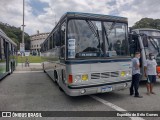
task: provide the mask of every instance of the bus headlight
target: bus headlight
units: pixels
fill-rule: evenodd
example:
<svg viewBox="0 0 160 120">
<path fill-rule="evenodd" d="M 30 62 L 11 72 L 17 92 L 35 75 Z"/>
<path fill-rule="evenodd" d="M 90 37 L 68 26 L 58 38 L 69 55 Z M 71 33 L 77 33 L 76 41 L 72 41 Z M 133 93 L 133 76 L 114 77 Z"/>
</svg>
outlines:
<svg viewBox="0 0 160 120">
<path fill-rule="evenodd" d="M 120 75 L 122 76 L 120 77 L 125 77 L 126 76 L 126 72 L 124 71 L 122 71 Z"/>
<path fill-rule="evenodd" d="M 81 75 L 76 75 L 74 81 L 77 82 L 81 82 Z"/>
<path fill-rule="evenodd" d="M 82 81 L 87 81 L 88 79 L 88 74 L 83 74 L 82 77 Z"/>
</svg>

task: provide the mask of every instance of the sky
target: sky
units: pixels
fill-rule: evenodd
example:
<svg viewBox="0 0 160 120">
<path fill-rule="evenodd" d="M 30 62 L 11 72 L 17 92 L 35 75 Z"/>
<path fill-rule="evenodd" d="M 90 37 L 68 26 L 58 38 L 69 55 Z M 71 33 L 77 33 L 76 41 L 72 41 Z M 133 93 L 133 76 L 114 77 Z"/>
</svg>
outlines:
<svg viewBox="0 0 160 120">
<path fill-rule="evenodd" d="M 110 15 L 126 17 L 128 18 L 129 27 L 130 26 L 134 25 L 134 23 L 145 17 L 157 19 L 160 19 L 160 0 L 25 0 L 25 32 L 26 32 L 30 35 L 36 34 L 39 29 L 40 33 L 46 32 L 50 32 L 54 27 L 56 22 L 61 18 L 61 16 L 67 12 L 77 12 L 92 13 Z M 19 27 L 22 25 L 23 21 L 23 0 L 1 0 L 0 5 L 0 22 L 7 23 L 13 26 Z"/>
</svg>

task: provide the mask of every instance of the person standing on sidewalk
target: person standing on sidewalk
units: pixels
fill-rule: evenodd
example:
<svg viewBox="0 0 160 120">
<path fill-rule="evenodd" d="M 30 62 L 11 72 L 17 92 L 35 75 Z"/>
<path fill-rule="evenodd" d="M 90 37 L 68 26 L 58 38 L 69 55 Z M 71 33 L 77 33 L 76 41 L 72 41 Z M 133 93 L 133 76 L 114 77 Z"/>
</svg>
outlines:
<svg viewBox="0 0 160 120">
<path fill-rule="evenodd" d="M 155 59 L 153 58 L 155 58 L 153 54 L 151 52 L 149 55 L 149 59 L 147 59 L 144 66 L 146 67 L 144 67 L 145 75 L 147 78 L 147 86 L 146 84 L 147 88 L 147 93 L 149 96 L 150 92 L 151 94 L 155 94 L 153 91 L 153 83 L 157 82 L 156 81 L 156 76 L 157 74 L 156 69 L 157 63 Z"/>
<path fill-rule="evenodd" d="M 135 55 L 135 56 L 132 60 L 132 81 L 130 89 L 130 95 L 133 95 L 135 91 L 135 96 L 134 97 L 142 98 L 142 96 L 140 96 L 138 91 L 140 78 L 140 61 L 139 63 L 140 56 L 140 52 L 136 52 Z"/>
<path fill-rule="evenodd" d="M 29 68 L 29 61 L 27 57 L 25 60 L 25 67 L 27 67 L 28 66 Z"/>
</svg>

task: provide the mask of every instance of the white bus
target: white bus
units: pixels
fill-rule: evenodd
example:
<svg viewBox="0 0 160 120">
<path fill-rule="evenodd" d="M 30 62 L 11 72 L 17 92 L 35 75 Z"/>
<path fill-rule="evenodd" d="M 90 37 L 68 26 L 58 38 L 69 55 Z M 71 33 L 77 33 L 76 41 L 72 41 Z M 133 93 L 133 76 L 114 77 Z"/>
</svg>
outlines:
<svg viewBox="0 0 160 120">
<path fill-rule="evenodd" d="M 46 61 L 43 64 L 44 73 L 45 71 L 58 85 L 60 89 L 70 96 L 76 96 L 108 92 L 123 89 L 129 87 L 131 82 L 131 58 L 129 52 L 128 36 L 128 32 L 127 25 L 128 27 L 128 22 L 127 18 L 105 15 L 86 13 L 68 12 L 63 16 L 47 38 L 41 45 L 42 58 Z"/>
<path fill-rule="evenodd" d="M 160 30 L 148 28 L 142 28 L 138 29 L 133 29 L 132 31 L 132 35 L 130 37 L 130 53 L 133 54 L 137 51 L 141 52 L 141 60 L 140 58 L 141 66 L 142 80 L 146 80 L 147 79 L 144 75 L 144 64 L 146 60 L 148 57 L 149 53 L 153 53 L 157 62 L 158 66 L 157 67 L 157 72 L 160 73 Z"/>
</svg>

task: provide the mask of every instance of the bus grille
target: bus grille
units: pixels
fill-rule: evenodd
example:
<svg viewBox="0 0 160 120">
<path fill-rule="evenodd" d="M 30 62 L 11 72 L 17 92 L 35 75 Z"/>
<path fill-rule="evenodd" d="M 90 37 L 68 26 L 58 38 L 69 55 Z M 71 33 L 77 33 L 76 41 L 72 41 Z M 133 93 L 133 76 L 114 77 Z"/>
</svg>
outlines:
<svg viewBox="0 0 160 120">
<path fill-rule="evenodd" d="M 100 79 L 100 73 L 92 73 L 91 75 L 91 79 Z"/>
<path fill-rule="evenodd" d="M 115 77 L 119 77 L 119 71 L 115 71 L 117 72 L 111 72 L 97 73 L 92 73 L 91 75 L 91 79 L 95 79 L 106 78 Z"/>
<path fill-rule="evenodd" d="M 104 72 L 106 73 L 101 73 L 101 78 L 109 78 L 110 76 L 110 72 Z"/>
<path fill-rule="evenodd" d="M 118 77 L 119 76 L 119 72 L 118 71 L 116 72 L 111 72 L 111 77 Z"/>
</svg>

